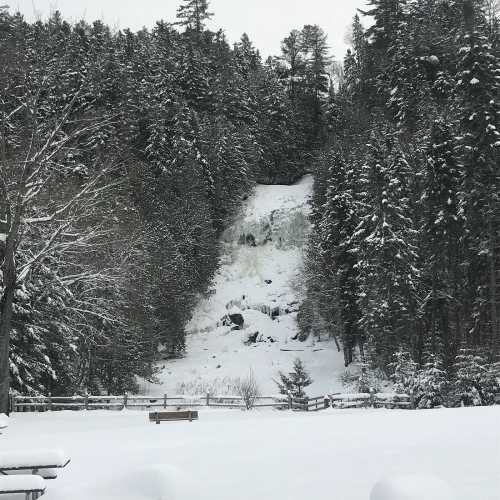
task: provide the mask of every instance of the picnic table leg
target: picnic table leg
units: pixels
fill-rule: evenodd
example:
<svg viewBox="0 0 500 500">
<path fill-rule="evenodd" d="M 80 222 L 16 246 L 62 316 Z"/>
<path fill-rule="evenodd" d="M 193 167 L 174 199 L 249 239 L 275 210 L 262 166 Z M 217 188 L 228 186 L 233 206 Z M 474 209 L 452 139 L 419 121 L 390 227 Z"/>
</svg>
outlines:
<svg viewBox="0 0 500 500">
<path fill-rule="evenodd" d="M 155 415 L 156 417 L 156 424 L 160 424 L 159 415 L 159 414 L 157 411 Z"/>
</svg>

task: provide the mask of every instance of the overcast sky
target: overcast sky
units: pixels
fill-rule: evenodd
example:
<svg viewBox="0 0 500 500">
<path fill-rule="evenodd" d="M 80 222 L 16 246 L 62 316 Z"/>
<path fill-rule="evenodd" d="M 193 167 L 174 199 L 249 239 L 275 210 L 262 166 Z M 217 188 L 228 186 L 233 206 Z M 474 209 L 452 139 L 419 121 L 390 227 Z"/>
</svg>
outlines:
<svg viewBox="0 0 500 500">
<path fill-rule="evenodd" d="M 210 0 L 211 10 L 215 15 L 210 25 L 211 29 L 223 28 L 231 42 L 237 41 L 243 32 L 247 33 L 264 56 L 278 54 L 280 50 L 280 42 L 292 28 L 300 28 L 305 24 L 318 24 L 327 32 L 332 52 L 337 58 L 342 59 L 346 48 L 345 36 L 357 7 L 363 8 L 366 4 L 366 0 Z M 177 8 L 181 0 L 0 0 L 0 4 L 9 4 L 12 10 L 20 10 L 30 21 L 38 15 L 44 17 L 52 11 L 59 9 L 67 20 L 73 21 L 83 18 L 90 22 L 98 18 L 117 28 L 129 28 L 137 30 L 145 26 L 151 28 L 157 20 L 174 21 Z"/>
</svg>

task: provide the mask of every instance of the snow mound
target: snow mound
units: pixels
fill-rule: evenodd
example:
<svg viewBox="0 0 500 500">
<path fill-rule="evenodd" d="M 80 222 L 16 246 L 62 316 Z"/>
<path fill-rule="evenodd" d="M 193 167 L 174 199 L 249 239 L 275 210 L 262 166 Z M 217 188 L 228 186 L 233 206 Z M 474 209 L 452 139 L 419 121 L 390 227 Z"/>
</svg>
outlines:
<svg viewBox="0 0 500 500">
<path fill-rule="evenodd" d="M 406 475 L 387 478 L 382 480 L 375 485 L 370 496 L 370 500 L 452 500 L 452 494 L 448 485 L 443 481 L 435 476 L 425 475 Z"/>
<path fill-rule="evenodd" d="M 143 469 L 140 469 L 129 478 L 131 492 L 135 494 L 137 500 L 176 500 L 178 497 L 177 492 L 180 479 L 180 473 L 175 467 L 167 465 L 154 465 Z"/>
<path fill-rule="evenodd" d="M 2 414 L 0 414 L 0 429 L 4 429 L 8 427 L 9 419 L 6 415 Z"/>
</svg>

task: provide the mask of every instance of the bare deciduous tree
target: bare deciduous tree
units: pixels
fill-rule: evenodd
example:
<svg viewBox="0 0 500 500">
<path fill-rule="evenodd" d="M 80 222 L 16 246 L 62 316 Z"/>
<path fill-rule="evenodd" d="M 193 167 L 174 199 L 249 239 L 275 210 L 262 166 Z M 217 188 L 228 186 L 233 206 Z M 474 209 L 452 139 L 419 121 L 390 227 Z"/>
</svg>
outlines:
<svg viewBox="0 0 500 500">
<path fill-rule="evenodd" d="M 44 90 L 45 80 L 41 80 L 34 92 L 26 88 L 24 94 L 12 108 L 8 109 L 9 103 L 2 100 L 0 108 L 0 347 L 0 413 L 8 411 L 9 379 L 9 353 L 15 292 L 17 287 L 28 278 L 33 268 L 56 251 L 63 252 L 87 243 L 98 236 L 99 230 L 79 223 L 90 215 L 107 187 L 109 169 L 95 163 L 93 173 L 79 177 L 78 182 L 72 182 L 67 160 L 79 150 L 93 149 L 94 158 L 99 156 L 91 145 L 92 139 L 98 131 L 110 123 L 109 119 L 75 114 L 75 105 L 79 96 L 78 91 L 61 112 L 52 117 L 43 108 L 42 94 Z M 67 175 L 71 188 L 63 195 L 54 196 L 55 180 Z M 24 244 L 33 225 L 42 225 L 44 230 L 37 233 L 42 236 L 27 249 Z"/>
<path fill-rule="evenodd" d="M 247 410 L 253 409 L 257 401 L 257 399 L 260 395 L 260 390 L 257 382 L 254 375 L 253 370 L 250 370 L 248 375 L 244 378 L 239 380 L 237 387 L 238 394 L 242 399 L 244 403 Z"/>
</svg>

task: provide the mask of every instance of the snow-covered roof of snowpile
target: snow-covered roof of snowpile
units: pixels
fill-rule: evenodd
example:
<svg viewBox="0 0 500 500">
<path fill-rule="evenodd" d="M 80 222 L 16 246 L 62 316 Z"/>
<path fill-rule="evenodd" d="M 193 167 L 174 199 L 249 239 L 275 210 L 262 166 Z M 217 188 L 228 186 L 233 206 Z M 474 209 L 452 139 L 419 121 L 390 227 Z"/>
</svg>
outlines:
<svg viewBox="0 0 500 500">
<path fill-rule="evenodd" d="M 39 468 L 57 468 L 66 466 L 69 461 L 69 457 L 61 450 L 45 450 L 9 451 L 3 451 L 0 455 L 0 469 L 6 470 L 10 469 Z"/>
<path fill-rule="evenodd" d="M 0 429 L 2 429 L 8 427 L 8 420 L 9 420 L 7 416 L 3 414 L 0 414 Z"/>
<path fill-rule="evenodd" d="M 375 485 L 370 496 L 370 500 L 452 500 L 452 496 L 450 488 L 444 481 L 437 477 L 430 475 L 404 475 L 383 479 Z"/>
<path fill-rule="evenodd" d="M 41 492 L 45 490 L 45 482 L 42 477 L 35 475 L 19 475 L 15 476 L 0 476 L 0 493 L 10 493 L 26 491 L 32 492 L 37 491 Z"/>
</svg>

